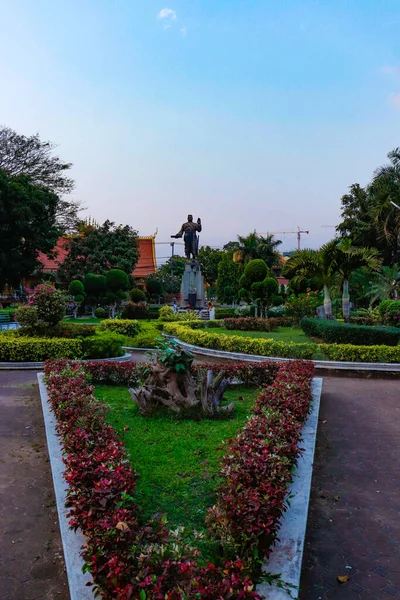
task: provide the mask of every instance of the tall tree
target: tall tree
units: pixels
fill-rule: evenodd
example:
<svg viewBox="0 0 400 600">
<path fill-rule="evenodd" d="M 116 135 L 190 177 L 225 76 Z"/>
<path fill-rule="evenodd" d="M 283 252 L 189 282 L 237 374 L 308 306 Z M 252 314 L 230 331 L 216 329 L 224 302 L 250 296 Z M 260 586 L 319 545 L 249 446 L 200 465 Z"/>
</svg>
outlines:
<svg viewBox="0 0 400 600">
<path fill-rule="evenodd" d="M 219 264 L 218 269 L 217 292 L 219 302 L 229 303 L 237 299 L 239 291 L 239 280 L 242 272 L 242 268 L 240 264 L 233 261 L 231 256 L 227 253 L 226 253 Z"/>
<path fill-rule="evenodd" d="M 57 146 L 51 142 L 41 140 L 38 134 L 27 137 L 19 134 L 8 127 L 0 126 L 0 166 L 9 176 L 18 177 L 23 175 L 29 178 L 32 184 L 46 189 L 59 196 L 56 213 L 57 221 L 62 230 L 71 231 L 76 228 L 77 216 L 80 207 L 78 202 L 66 200 L 63 196 L 70 193 L 74 187 L 74 181 L 67 175 L 73 164 L 64 162 L 52 152 Z"/>
<path fill-rule="evenodd" d="M 162 277 L 173 275 L 174 277 L 181 278 L 185 270 L 186 260 L 183 256 L 175 255 L 168 260 L 164 265 L 162 265 L 158 271 Z"/>
<path fill-rule="evenodd" d="M 83 279 L 87 273 L 100 274 L 104 275 L 111 269 L 119 269 L 131 275 L 138 261 L 139 253 L 137 239 L 137 233 L 131 226 L 116 225 L 107 220 L 100 226 L 87 231 L 84 236 L 77 236 L 71 239 L 69 253 L 64 263 L 60 268 L 60 276 L 68 281 L 74 279 Z"/>
<path fill-rule="evenodd" d="M 372 210 L 371 201 L 367 189 L 363 188 L 357 183 L 349 186 L 349 193 L 342 196 L 341 200 L 342 210 L 341 216 L 343 220 L 336 228 L 341 238 L 350 238 L 355 246 L 373 246 L 376 241 L 376 225 L 372 216 Z"/>
<path fill-rule="evenodd" d="M 36 185 L 24 175 L 10 176 L 4 171 L 0 169 L 0 290 L 7 283 L 13 286 L 18 285 L 23 278 L 33 273 L 39 265 L 38 260 L 38 252 L 50 253 L 56 243 L 60 233 L 57 223 L 57 211 L 59 199 L 55 193 L 42 186 Z"/>
</svg>

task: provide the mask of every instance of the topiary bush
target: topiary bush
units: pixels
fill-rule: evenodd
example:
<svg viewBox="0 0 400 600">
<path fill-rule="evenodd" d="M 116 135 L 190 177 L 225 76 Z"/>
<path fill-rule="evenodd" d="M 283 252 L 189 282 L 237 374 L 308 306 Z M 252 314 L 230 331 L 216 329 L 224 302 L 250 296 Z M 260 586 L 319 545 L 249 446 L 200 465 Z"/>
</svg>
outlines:
<svg viewBox="0 0 400 600">
<path fill-rule="evenodd" d="M 267 277 L 269 270 L 267 265 L 264 260 L 260 259 L 254 259 L 249 262 L 246 266 L 244 270 L 244 276 L 250 284 L 257 282 L 263 281 Z M 241 287 L 244 287 L 241 281 L 240 283 Z"/>
<path fill-rule="evenodd" d="M 33 293 L 29 299 L 29 306 L 36 306 L 39 321 L 53 325 L 55 325 L 61 321 L 65 314 L 65 308 L 66 302 L 64 296 L 61 292 L 50 285 L 46 284 L 41 284 L 35 288 Z"/>
<path fill-rule="evenodd" d="M 139 333 L 141 329 L 141 327 L 138 321 L 125 319 L 105 319 L 99 324 L 98 329 L 100 331 L 114 332 L 119 334 L 128 336 L 133 337 Z"/>
<path fill-rule="evenodd" d="M 15 318 L 17 322 L 22 326 L 20 327 L 26 327 L 33 328 L 37 326 L 39 321 L 38 312 L 36 306 L 22 306 L 15 311 Z"/>
<path fill-rule="evenodd" d="M 400 329 L 392 327 L 375 327 L 342 323 L 328 320 L 304 318 L 301 321 L 301 326 L 303 330 L 307 335 L 317 337 L 328 343 L 347 344 L 370 346 L 379 345 L 396 346 L 400 340 Z"/>
<path fill-rule="evenodd" d="M 104 308 L 100 307 L 99 307 L 95 309 L 94 314 L 96 318 L 101 319 L 105 319 L 107 316 L 107 312 Z"/>
<path fill-rule="evenodd" d="M 177 315 L 174 311 L 172 307 L 165 305 L 160 308 L 159 313 L 159 320 L 163 322 L 170 322 L 178 320 Z"/>
<path fill-rule="evenodd" d="M 129 293 L 130 300 L 135 303 L 146 302 L 146 295 L 142 289 L 138 288 L 133 288 Z"/>
</svg>

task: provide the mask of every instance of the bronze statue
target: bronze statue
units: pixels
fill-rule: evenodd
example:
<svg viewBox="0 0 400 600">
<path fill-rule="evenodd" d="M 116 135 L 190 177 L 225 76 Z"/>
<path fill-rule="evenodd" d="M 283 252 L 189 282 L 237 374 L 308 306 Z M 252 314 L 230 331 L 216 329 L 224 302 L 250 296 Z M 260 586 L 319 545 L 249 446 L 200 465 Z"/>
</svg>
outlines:
<svg viewBox="0 0 400 600">
<path fill-rule="evenodd" d="M 198 257 L 198 237 L 195 232 L 202 232 L 201 219 L 199 218 L 197 219 L 197 223 L 193 223 L 193 216 L 188 214 L 188 221 L 182 225 L 181 229 L 176 235 L 172 235 L 171 238 L 180 238 L 184 237 L 185 249 L 185 254 L 187 259 L 190 260 L 192 254 L 193 260 L 197 261 Z"/>
</svg>

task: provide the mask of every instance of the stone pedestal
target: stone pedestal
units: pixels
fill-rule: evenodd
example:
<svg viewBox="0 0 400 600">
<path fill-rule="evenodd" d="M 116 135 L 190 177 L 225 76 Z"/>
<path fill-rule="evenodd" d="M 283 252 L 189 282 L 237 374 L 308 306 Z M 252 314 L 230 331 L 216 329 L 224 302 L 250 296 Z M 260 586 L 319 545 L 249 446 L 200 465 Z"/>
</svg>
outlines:
<svg viewBox="0 0 400 600">
<path fill-rule="evenodd" d="M 186 308 L 188 304 L 192 310 L 200 310 L 204 308 L 205 304 L 205 293 L 204 282 L 200 267 L 198 263 L 187 263 L 185 266 L 185 270 L 182 277 L 180 300 L 180 306 Z"/>
</svg>

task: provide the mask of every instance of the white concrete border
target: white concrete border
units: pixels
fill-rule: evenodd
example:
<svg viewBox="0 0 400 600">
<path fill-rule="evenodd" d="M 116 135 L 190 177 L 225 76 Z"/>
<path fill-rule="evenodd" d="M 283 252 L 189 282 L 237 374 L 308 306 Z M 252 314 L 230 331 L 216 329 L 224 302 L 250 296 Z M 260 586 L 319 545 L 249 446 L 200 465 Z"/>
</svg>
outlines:
<svg viewBox="0 0 400 600">
<path fill-rule="evenodd" d="M 46 434 L 54 487 L 61 535 L 71 600 L 94 600 L 94 595 L 91 587 L 85 585 L 91 581 L 91 575 L 82 573 L 83 560 L 80 554 L 81 548 L 85 541 L 83 534 L 79 531 L 76 533 L 69 529 L 67 515 L 68 511 L 65 507 L 67 485 L 63 477 L 64 465 L 62 458 L 62 448 L 55 429 L 56 420 L 50 406 L 46 387 L 44 383 L 44 373 L 38 373 L 39 388 L 45 425 Z"/>
<path fill-rule="evenodd" d="M 302 428 L 302 439 L 299 445 L 305 450 L 298 461 L 293 481 L 290 487 L 290 505 L 283 517 L 279 531 L 279 542 L 275 543 L 269 559 L 263 566 L 263 571 L 275 574 L 280 574 L 282 582 L 289 585 L 289 592 L 265 582 L 257 586 L 258 593 L 265 595 L 270 600 L 287 600 L 298 597 L 298 592 L 300 584 L 302 561 L 306 530 L 315 448 L 323 378 L 314 378 L 312 384 L 312 402 L 311 411 Z"/>
<path fill-rule="evenodd" d="M 201 347 L 186 343 L 172 336 L 163 334 L 163 336 L 174 341 L 189 350 L 196 355 L 227 360 L 231 360 L 243 362 L 257 362 L 270 361 L 283 362 L 297 360 L 293 358 L 273 357 L 218 350 Z M 352 371 L 400 372 L 400 363 L 373 363 L 361 362 L 312 360 L 308 359 L 317 368 Z"/>
<path fill-rule="evenodd" d="M 268 600 L 288 600 L 296 597 L 300 582 L 302 559 L 306 530 L 318 420 L 323 378 L 314 378 L 312 384 L 312 402 L 311 411 L 302 429 L 302 439 L 300 443 L 304 451 L 298 462 L 293 481 L 290 488 L 290 505 L 283 517 L 279 531 L 280 541 L 275 544 L 269 559 L 263 566 L 263 571 L 281 575 L 281 581 L 290 586 L 290 592 L 264 582 L 257 587 L 258 592 L 267 596 Z M 66 485 L 63 477 L 64 465 L 62 461 L 62 448 L 56 433 L 55 418 L 50 406 L 43 373 L 38 373 L 38 379 L 54 486 L 62 541 L 70 591 L 71 600 L 94 600 L 93 589 L 85 585 L 91 580 L 90 575 L 82 573 L 83 560 L 80 553 L 85 538 L 80 531 L 76 533 L 69 529 L 66 515 L 68 511 L 65 507 L 66 493 Z"/>
</svg>

